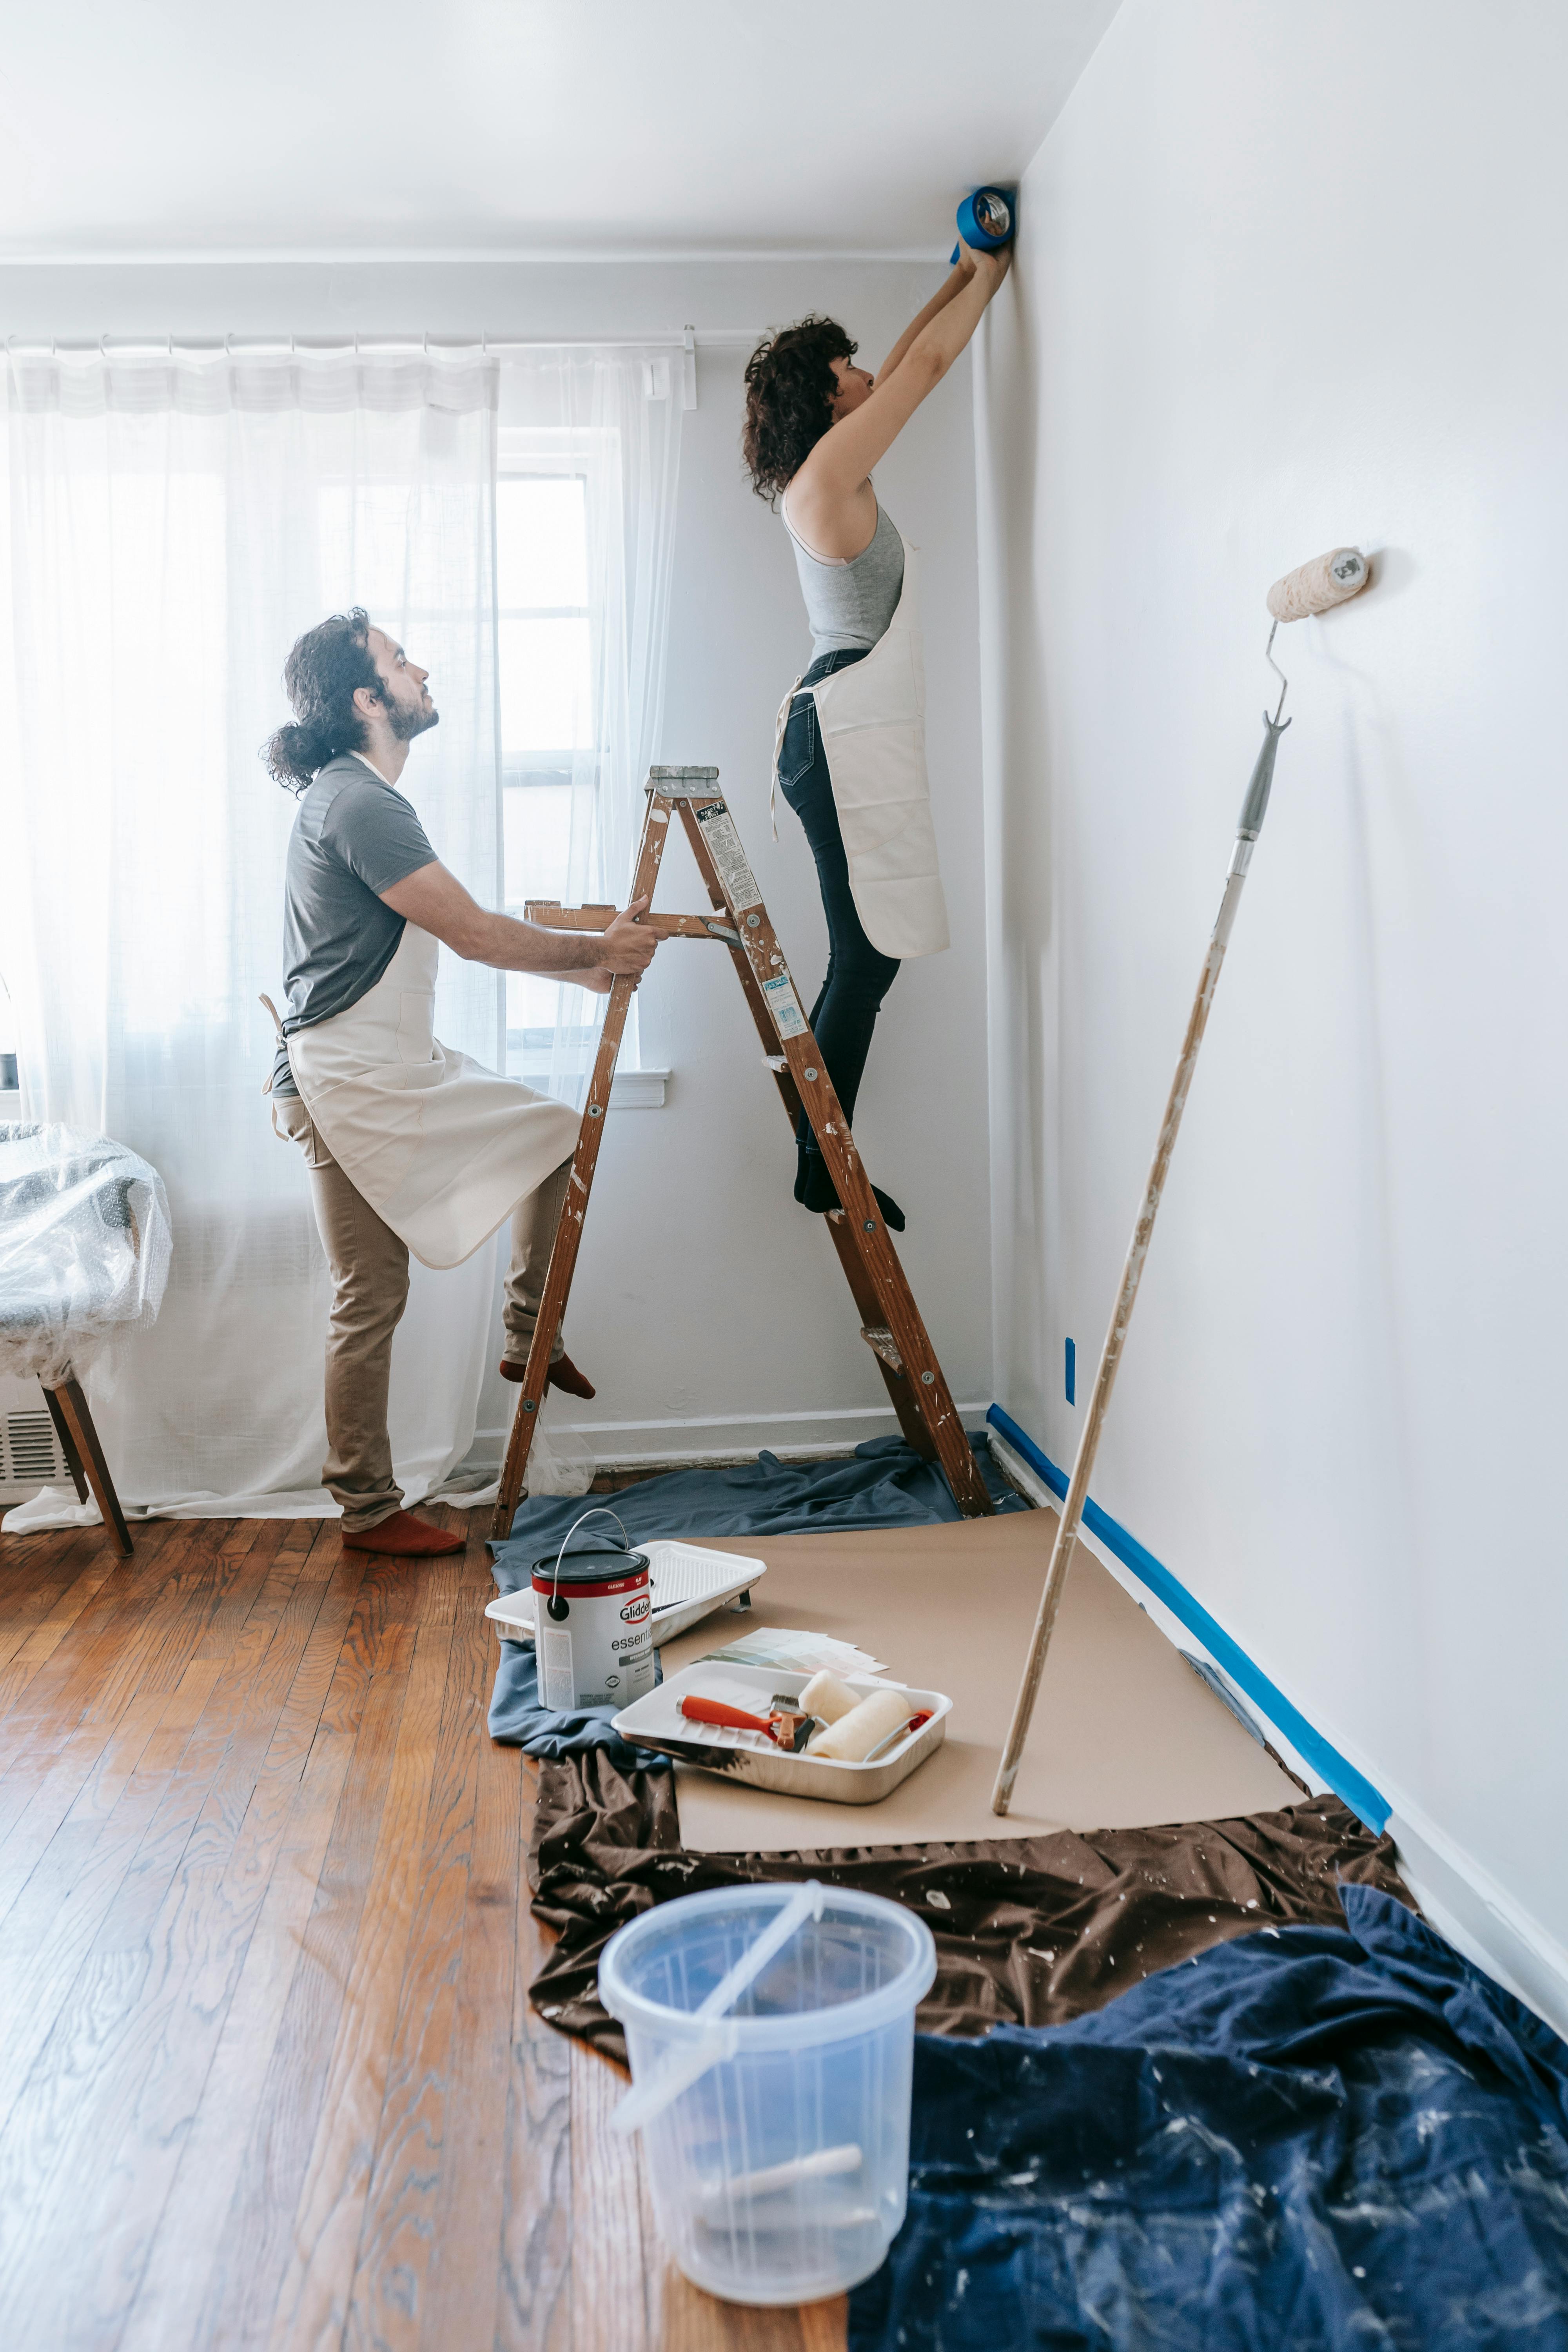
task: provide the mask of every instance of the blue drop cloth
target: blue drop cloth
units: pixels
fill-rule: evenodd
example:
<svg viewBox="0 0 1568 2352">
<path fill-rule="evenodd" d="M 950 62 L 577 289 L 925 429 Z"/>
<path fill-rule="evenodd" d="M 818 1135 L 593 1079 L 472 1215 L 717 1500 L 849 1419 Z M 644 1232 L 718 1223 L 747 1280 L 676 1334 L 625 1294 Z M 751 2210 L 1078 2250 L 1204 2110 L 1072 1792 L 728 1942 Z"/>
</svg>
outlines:
<svg viewBox="0 0 1568 2352">
<path fill-rule="evenodd" d="M 886 1437 L 861 1444 L 850 1459 L 785 1464 L 766 1451 L 752 1465 L 670 1472 L 597 1498 L 621 1519 L 632 1545 L 658 1538 L 736 1538 L 800 1532 L 842 1532 L 956 1521 L 962 1517 L 941 1470 L 924 1461 L 900 1437 Z M 511 1579 L 500 1589 L 511 1591 L 523 1582 L 534 1560 L 557 1549 L 590 1497 L 525 1497 L 517 1509 L 510 1536 L 494 1548 L 498 1580 L 504 1569 Z M 1001 1477 L 983 1431 L 970 1440 L 998 1509 L 1027 1507 Z"/>
<path fill-rule="evenodd" d="M 636 1749 L 609 1728 L 616 1708 L 613 1704 L 563 1712 L 548 1708 L 540 1701 L 535 1652 L 531 1646 L 504 1641 L 489 1714 L 489 1734 L 497 1743 L 516 1745 L 531 1755 L 556 1761 L 602 1749 L 616 1770 L 624 1774 L 651 1768 L 647 1751 Z M 656 1675 L 661 1682 L 663 1674 L 655 1652 Z"/>
<path fill-rule="evenodd" d="M 868 1441 L 847 1460 L 785 1465 L 765 1451 L 754 1465 L 683 1471 L 655 1476 L 601 1499 L 622 1522 L 631 1546 L 659 1538 L 740 1538 L 826 1530 L 837 1532 L 953 1521 L 961 1517 L 944 1477 L 898 1437 Z M 609 1730 L 613 1706 L 557 1713 L 541 1706 L 533 1649 L 505 1643 L 488 1717 L 490 1738 L 553 1761 L 603 1748 L 619 1772 L 648 1769 L 647 1751 L 635 1750 Z M 493 1578 L 500 1594 L 525 1585 L 535 1561 L 557 1551 L 576 1519 L 591 1507 L 589 1498 L 541 1496 L 521 1501 L 509 1538 L 494 1547 Z M 1027 1507 L 1000 1476 L 984 1432 L 970 1438 L 998 1509 Z M 606 1525 L 601 1519 L 589 1528 L 603 1539 Z"/>
<path fill-rule="evenodd" d="M 1228 1941 L 1135 1984 L 1102 2010 L 1051 2030 L 1000 2027 L 978 2042 L 917 2037 L 909 2215 L 885 2265 L 850 2297 L 849 2352 L 1568 2352 L 1568 2045 L 1389 1895 L 1352 1883 L 1340 1888 L 1350 1929 L 1296 1926 Z"/>
</svg>

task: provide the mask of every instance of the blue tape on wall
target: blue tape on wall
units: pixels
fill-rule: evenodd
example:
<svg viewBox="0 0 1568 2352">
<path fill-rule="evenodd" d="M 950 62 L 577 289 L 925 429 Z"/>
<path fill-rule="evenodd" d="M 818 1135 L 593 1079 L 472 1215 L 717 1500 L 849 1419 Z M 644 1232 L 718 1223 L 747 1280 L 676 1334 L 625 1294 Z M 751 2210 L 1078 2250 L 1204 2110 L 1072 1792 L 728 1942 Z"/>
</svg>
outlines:
<svg viewBox="0 0 1568 2352">
<path fill-rule="evenodd" d="M 1114 1519 L 1091 1500 L 1086 1504 L 1082 1522 L 1089 1532 L 1151 1590 L 1183 1624 L 1200 1640 L 1223 1670 L 1288 1740 L 1306 1764 L 1370 1827 L 1381 1834 L 1392 1811 L 1387 1801 L 1310 1725 L 1171 1572 Z M 1059 1498 L 1067 1496 L 1068 1478 L 999 1405 L 992 1405 L 986 1418 Z"/>
</svg>

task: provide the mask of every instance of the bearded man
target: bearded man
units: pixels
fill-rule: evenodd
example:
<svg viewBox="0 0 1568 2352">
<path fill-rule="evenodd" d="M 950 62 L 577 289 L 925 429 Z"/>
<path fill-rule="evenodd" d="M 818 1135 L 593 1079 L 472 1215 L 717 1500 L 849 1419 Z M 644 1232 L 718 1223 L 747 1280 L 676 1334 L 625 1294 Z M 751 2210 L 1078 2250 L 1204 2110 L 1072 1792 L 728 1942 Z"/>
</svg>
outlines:
<svg viewBox="0 0 1568 2352">
<path fill-rule="evenodd" d="M 511 1218 L 513 1248 L 506 1284 L 504 1376 L 522 1379 L 578 1132 L 578 1113 L 444 1047 L 432 1034 L 438 941 L 461 957 L 499 969 L 563 976 L 604 993 L 617 975 L 641 977 L 657 942 L 636 924 L 646 899 L 624 910 L 601 935 L 552 931 L 483 909 L 436 856 L 413 805 L 398 788 L 413 740 L 438 722 L 426 673 L 357 607 L 307 632 L 289 654 L 283 682 L 295 715 L 263 749 L 272 776 L 300 797 L 287 860 L 284 931 L 285 1010 L 270 1085 L 275 1129 L 303 1147 L 333 1293 L 326 1354 L 327 1486 L 342 1508 L 345 1547 L 409 1556 L 460 1549 L 465 1539 L 403 1510 L 385 1421 L 393 1339 L 407 1297 L 409 1251 L 433 1268 L 458 1264 Z M 557 1338 L 550 1383 L 581 1398 L 595 1393 Z"/>
</svg>

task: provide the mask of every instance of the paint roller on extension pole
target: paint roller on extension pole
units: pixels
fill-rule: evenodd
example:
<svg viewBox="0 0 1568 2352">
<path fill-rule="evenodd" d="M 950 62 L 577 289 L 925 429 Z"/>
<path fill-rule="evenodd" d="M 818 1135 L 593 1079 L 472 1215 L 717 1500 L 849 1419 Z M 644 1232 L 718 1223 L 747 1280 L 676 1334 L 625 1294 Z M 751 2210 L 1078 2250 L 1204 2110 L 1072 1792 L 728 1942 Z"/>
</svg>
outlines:
<svg viewBox="0 0 1568 2352">
<path fill-rule="evenodd" d="M 1290 721 L 1281 719 L 1288 683 L 1271 657 L 1278 625 L 1327 611 L 1361 592 L 1371 575 L 1366 560 L 1353 548 L 1337 548 L 1276 582 L 1266 599 L 1273 622 L 1265 656 L 1282 686 L 1274 717 L 1264 714 L 1265 736 L 1249 782 L 1222 899 L 1208 943 L 1136 1224 L 1131 1241 L 1047 1567 L 1025 1668 L 993 1794 L 992 1810 L 1000 1816 L 1007 1813 L 1068 1574 L 1077 1542 L 1104 1419 L 1122 1352 L 1173 1153 L 1239 899 L 1268 802 L 1279 741 Z"/>
</svg>

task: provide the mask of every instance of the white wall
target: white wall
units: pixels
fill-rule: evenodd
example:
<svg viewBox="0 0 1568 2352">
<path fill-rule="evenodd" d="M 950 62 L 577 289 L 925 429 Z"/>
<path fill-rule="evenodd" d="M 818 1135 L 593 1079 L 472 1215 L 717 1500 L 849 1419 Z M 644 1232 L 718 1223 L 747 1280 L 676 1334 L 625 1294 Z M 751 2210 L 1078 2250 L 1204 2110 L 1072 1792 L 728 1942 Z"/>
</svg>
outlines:
<svg viewBox="0 0 1568 2352">
<path fill-rule="evenodd" d="M 586 1428 L 600 1456 L 859 1440 L 896 1426 L 826 1233 L 793 1202 L 794 1149 L 729 961 L 718 949 L 667 946 L 640 993 L 644 1060 L 674 1070 L 664 1109 L 611 1116 L 568 1324 L 569 1347 L 599 1384 L 593 1406 L 550 1406 L 551 1423 Z M 889 997 L 860 1098 L 857 1129 L 873 1171 L 910 1215 L 902 1257 L 957 1399 L 984 1406 L 992 1397 L 973 435 L 967 361 L 931 399 L 878 476 L 890 511 L 923 553 L 932 785 L 955 948 L 905 969 Z M 221 334 L 585 336 L 763 327 L 822 308 L 844 319 L 872 366 L 931 290 L 941 268 L 834 262 L 765 264 L 0 267 L 0 331 L 21 338 Z M 664 756 L 718 765 L 804 998 L 815 995 L 826 950 L 814 868 L 796 822 L 781 803 L 779 845 L 768 839 L 768 782 L 776 704 L 809 657 L 809 639 L 784 527 L 750 491 L 738 456 L 743 346 L 700 351 L 698 409 L 685 416 Z M 704 905 L 684 844 L 668 855 L 663 906 Z M 494 1453 L 514 1394 L 492 1376 L 479 1417 Z"/>
<path fill-rule="evenodd" d="M 1024 182 L 1020 260 L 982 357 L 982 562 L 993 1048 L 994 1291 L 1001 1397 L 1058 1461 L 1069 1461 L 1272 681 L 1263 663 L 1266 588 L 1290 566 L 1345 541 L 1374 554 L 1374 586 L 1342 613 L 1281 632 L 1294 720 L 1223 979 L 1094 1481 L 1098 1499 L 1160 1557 L 1426 1841 L 1517 1916 L 1568 1937 L 1562 1797 L 1568 1759 L 1563 1508 L 1564 820 L 1558 692 L 1563 663 L 1568 352 L 1563 332 L 1568 19 L 1550 5 L 1331 0 L 1305 11 L 1244 0 L 1128 1 Z M 1079 1345 L 1079 1409 L 1063 1401 L 1066 1335 Z"/>
</svg>

